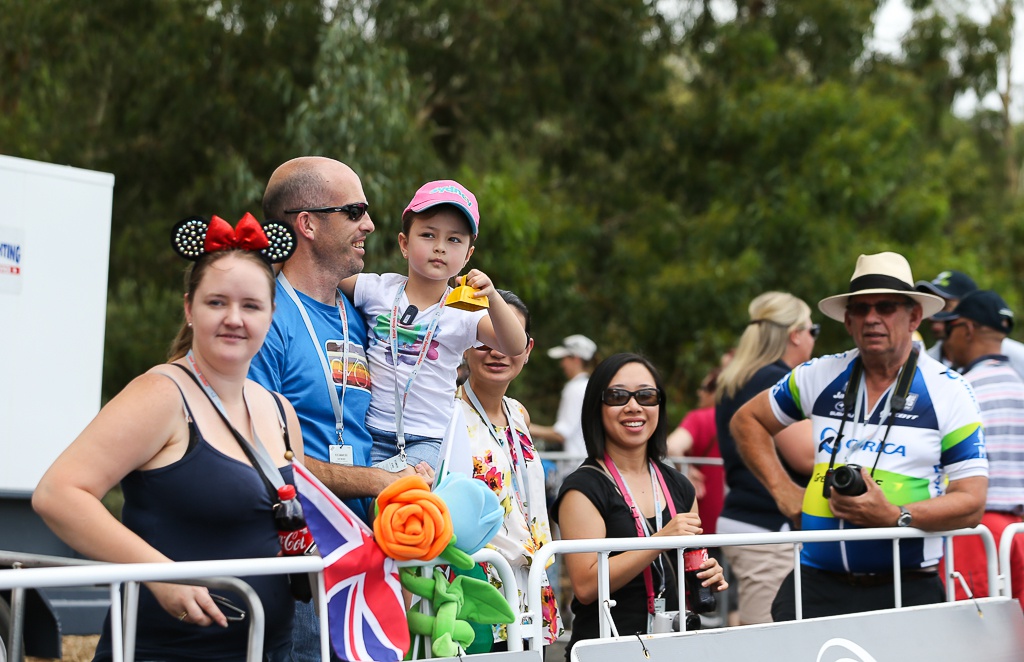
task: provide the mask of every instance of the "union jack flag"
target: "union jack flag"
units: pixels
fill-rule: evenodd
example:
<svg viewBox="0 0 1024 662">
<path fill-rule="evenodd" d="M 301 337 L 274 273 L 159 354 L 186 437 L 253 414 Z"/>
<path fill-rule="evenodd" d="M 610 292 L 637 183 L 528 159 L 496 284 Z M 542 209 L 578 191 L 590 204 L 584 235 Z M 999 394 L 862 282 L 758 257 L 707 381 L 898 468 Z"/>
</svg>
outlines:
<svg viewBox="0 0 1024 662">
<path fill-rule="evenodd" d="M 389 662 L 402 660 L 411 645 L 396 561 L 386 556 L 373 539 L 371 530 L 343 503 L 303 466 L 293 462 L 294 479 L 303 507 L 307 525 L 325 562 L 324 577 L 328 602 L 329 633 L 332 646 L 339 657 L 350 662 L 372 661 Z"/>
</svg>

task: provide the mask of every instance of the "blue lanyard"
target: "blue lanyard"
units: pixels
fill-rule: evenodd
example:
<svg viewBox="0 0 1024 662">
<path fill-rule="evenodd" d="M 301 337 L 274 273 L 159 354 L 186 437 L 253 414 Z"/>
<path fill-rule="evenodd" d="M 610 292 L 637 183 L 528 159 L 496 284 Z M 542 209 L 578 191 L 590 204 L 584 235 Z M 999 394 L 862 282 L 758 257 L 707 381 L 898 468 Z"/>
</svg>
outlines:
<svg viewBox="0 0 1024 662">
<path fill-rule="evenodd" d="M 349 330 L 347 322 L 347 312 L 345 308 L 343 296 L 340 291 L 336 293 L 336 303 L 343 330 L 342 348 L 343 358 L 343 375 L 341 387 L 341 399 L 339 404 L 336 385 L 328 359 L 314 329 L 308 314 L 296 292 L 282 270 L 277 278 L 298 309 L 306 327 L 309 336 L 318 354 L 322 367 L 336 421 L 336 434 L 338 444 L 343 444 L 344 420 L 344 403 L 347 385 L 349 360 Z"/>
<path fill-rule="evenodd" d="M 514 489 L 524 510 L 524 514 L 528 516 L 529 508 L 529 480 L 527 462 L 524 452 L 524 448 L 519 437 L 519 432 L 515 426 L 505 398 L 502 398 L 502 405 L 509 423 L 508 430 L 508 438 L 504 439 L 498 434 L 496 429 L 489 419 L 484 408 L 467 381 L 463 386 L 464 391 L 470 400 L 470 404 L 483 421 L 492 437 L 503 450 L 507 450 L 509 456 L 510 470 Z M 510 443 L 515 445 L 522 467 L 523 486 L 520 485 L 519 476 L 520 468 L 513 455 Z"/>
<path fill-rule="evenodd" d="M 232 430 L 240 442 L 245 443 L 254 451 L 253 456 L 260 467 L 253 467 L 266 475 L 275 488 L 283 487 L 285 483 L 264 445 L 258 437 L 245 392 L 243 387 L 243 402 L 250 419 L 250 433 L 253 440 L 251 444 L 239 434 Z M 192 349 L 185 356 L 192 371 L 196 376 L 201 387 L 212 403 L 220 413 L 226 423 L 231 426 L 226 410 L 221 399 L 203 375 L 196 361 Z"/>
</svg>

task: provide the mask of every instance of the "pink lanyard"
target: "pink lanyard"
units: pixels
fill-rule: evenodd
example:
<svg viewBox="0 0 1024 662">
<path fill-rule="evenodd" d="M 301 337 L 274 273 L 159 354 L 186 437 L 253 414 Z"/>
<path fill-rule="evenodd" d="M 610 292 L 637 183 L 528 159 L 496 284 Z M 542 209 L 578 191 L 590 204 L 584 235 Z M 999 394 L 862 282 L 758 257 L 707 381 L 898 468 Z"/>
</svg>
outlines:
<svg viewBox="0 0 1024 662">
<path fill-rule="evenodd" d="M 626 503 L 634 519 L 638 537 L 648 537 L 646 521 L 633 499 L 629 490 L 607 452 L 604 457 L 604 461 Z M 660 527 L 661 511 L 655 481 L 655 475 L 665 496 L 670 515 L 673 519 L 677 514 L 674 503 L 660 469 L 653 461 L 649 461 L 656 514 L 656 523 Z M 649 565 L 643 572 L 648 601 L 648 614 L 655 614 L 655 599 L 652 573 Z M 664 573 L 662 573 L 663 584 L 664 586 Z"/>
</svg>

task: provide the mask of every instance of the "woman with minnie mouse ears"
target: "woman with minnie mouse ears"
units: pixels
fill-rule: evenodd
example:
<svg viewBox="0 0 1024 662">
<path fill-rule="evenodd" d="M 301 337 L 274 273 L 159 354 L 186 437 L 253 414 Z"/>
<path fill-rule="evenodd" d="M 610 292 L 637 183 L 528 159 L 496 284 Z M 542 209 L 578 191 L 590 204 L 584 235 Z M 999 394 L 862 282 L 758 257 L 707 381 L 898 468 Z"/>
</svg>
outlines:
<svg viewBox="0 0 1024 662">
<path fill-rule="evenodd" d="M 173 228 L 172 243 L 177 254 L 193 262 L 187 273 L 183 325 L 173 345 L 169 362 L 148 370 L 109 402 L 45 473 L 33 495 L 33 507 L 65 542 L 87 557 L 104 562 L 129 563 L 275 557 L 280 551 L 272 510 L 276 498 L 276 486 L 292 482 L 291 458 L 302 459 L 302 440 L 294 410 L 285 400 L 246 378 L 251 360 L 262 344 L 274 311 L 275 283 L 271 263 L 286 260 L 294 250 L 295 238 L 290 228 L 279 223 L 260 224 L 247 213 L 234 228 L 218 217 L 184 219 Z M 140 593 L 135 659 L 148 660 L 246 660 L 249 621 L 238 595 L 214 595 L 205 587 L 149 582 Z M 256 590 L 265 611 L 264 660 L 288 660 L 294 604 L 286 575 L 242 578 Z M 119 481 L 124 491 L 123 524 L 107 511 L 100 499 Z M 110 621 L 108 614 L 95 659 L 112 659 Z"/>
</svg>

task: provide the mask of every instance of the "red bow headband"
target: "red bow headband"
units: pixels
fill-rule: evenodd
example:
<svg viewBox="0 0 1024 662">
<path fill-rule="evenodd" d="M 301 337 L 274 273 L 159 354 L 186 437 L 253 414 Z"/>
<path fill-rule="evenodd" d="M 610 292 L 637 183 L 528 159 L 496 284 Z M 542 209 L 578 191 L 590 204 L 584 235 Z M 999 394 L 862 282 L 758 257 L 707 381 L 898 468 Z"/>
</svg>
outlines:
<svg viewBox="0 0 1024 662">
<path fill-rule="evenodd" d="M 172 245 L 178 255 L 192 261 L 198 260 L 203 254 L 225 250 L 237 249 L 258 252 L 272 263 L 283 262 L 294 252 L 296 241 L 294 231 L 288 226 L 273 220 L 262 226 L 250 213 L 246 213 L 234 228 L 220 217 L 214 215 L 209 222 L 198 216 L 186 218 L 175 225 L 171 233 Z"/>
</svg>

